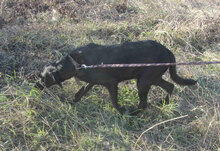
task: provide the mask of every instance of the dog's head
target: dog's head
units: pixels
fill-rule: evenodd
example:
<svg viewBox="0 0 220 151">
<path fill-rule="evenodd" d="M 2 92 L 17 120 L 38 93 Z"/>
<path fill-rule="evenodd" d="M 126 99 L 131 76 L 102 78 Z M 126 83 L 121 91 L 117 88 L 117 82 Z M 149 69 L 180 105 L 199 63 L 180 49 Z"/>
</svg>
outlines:
<svg viewBox="0 0 220 151">
<path fill-rule="evenodd" d="M 65 57 L 60 61 L 58 62 L 45 67 L 41 73 L 39 74 L 40 80 L 40 81 L 36 83 L 35 87 L 36 87 L 42 90 L 45 87 L 49 87 L 53 85 L 58 84 L 62 89 L 62 85 L 61 83 L 66 80 L 69 79 L 75 75 L 76 75 L 78 65 L 76 61 L 70 56 L 69 55 Z"/>
</svg>

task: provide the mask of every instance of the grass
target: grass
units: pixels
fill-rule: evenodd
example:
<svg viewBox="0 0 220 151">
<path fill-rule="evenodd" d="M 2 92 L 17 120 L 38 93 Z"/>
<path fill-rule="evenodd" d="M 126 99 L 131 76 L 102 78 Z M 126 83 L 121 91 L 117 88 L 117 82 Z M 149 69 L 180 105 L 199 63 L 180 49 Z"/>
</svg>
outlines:
<svg viewBox="0 0 220 151">
<path fill-rule="evenodd" d="M 109 1 L 93 0 L 89 2 L 84 1 L 70 0 L 64 2 L 52 0 L 39 2 L 23 0 L 15 1 L 5 0 L 4 19 L 6 23 L 0 33 L 0 150 L 7 150 L 139 150 L 220 150 L 220 114 L 219 110 L 220 102 L 220 65 L 196 66 L 178 66 L 178 71 L 181 76 L 198 80 L 197 86 L 183 87 L 176 85 L 169 105 L 156 105 L 159 101 L 165 97 L 166 93 L 160 88 L 152 87 L 148 97 L 150 106 L 137 117 L 132 117 L 128 115 L 120 115 L 112 106 L 107 90 L 100 86 L 95 86 L 79 103 L 69 104 L 74 100 L 74 95 L 80 87 L 76 83 L 74 79 L 65 81 L 63 90 L 55 86 L 40 92 L 32 86 L 36 80 L 33 76 L 42 70 L 43 66 L 60 58 L 75 48 L 91 42 L 102 44 L 114 44 L 126 41 L 133 41 L 150 39 L 159 41 L 171 50 L 175 54 L 177 62 L 192 61 L 218 61 L 220 44 L 219 11 L 220 3 L 216 0 L 185 1 L 181 0 L 155 1 L 142 0 L 126 1 L 121 0 Z M 119 97 L 120 103 L 126 107 L 137 106 L 139 98 L 138 98 L 135 79 L 120 84 Z M 170 80 L 169 76 L 166 72 L 163 78 Z M 171 120 L 185 115 L 189 116 L 176 120 Z M 145 133 L 142 132 L 152 127 L 154 127 Z M 163 123 L 166 119 L 170 122 Z"/>
</svg>

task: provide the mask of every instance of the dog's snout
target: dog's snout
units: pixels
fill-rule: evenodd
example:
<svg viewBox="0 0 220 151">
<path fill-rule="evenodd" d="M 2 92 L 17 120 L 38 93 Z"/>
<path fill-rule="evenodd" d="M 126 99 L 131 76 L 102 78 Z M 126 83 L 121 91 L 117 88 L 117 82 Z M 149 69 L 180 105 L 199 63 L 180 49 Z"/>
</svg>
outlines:
<svg viewBox="0 0 220 151">
<path fill-rule="evenodd" d="M 38 89 L 43 90 L 44 88 L 44 87 L 40 82 L 36 82 L 38 83 L 35 83 L 34 87 Z"/>
</svg>

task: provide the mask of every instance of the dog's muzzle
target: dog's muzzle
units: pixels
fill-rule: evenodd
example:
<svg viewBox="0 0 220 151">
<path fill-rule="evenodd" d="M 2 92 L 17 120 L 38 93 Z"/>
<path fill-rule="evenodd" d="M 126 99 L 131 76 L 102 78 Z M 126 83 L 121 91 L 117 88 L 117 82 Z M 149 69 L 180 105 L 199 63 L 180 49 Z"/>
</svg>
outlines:
<svg viewBox="0 0 220 151">
<path fill-rule="evenodd" d="M 34 87 L 38 89 L 43 90 L 45 86 L 43 86 L 43 83 L 42 85 L 39 81 L 35 83 Z"/>
</svg>

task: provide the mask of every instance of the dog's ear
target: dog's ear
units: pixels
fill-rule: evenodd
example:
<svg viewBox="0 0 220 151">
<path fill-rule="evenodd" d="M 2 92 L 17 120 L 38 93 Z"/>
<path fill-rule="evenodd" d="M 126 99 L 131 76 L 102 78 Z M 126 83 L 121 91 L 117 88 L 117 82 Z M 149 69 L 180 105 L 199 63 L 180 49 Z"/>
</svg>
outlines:
<svg viewBox="0 0 220 151">
<path fill-rule="evenodd" d="M 76 68 L 80 66 L 69 54 L 67 57 L 74 66 Z"/>
<path fill-rule="evenodd" d="M 58 72 L 54 72 L 53 74 L 52 72 L 54 79 L 58 85 L 62 88 L 63 88 L 62 84 L 61 83 L 60 74 L 59 76 Z"/>
<path fill-rule="evenodd" d="M 83 52 L 81 51 L 74 51 L 70 53 L 70 57 L 74 59 L 74 60 L 80 64 L 85 64 L 82 58 L 83 54 Z"/>
</svg>

